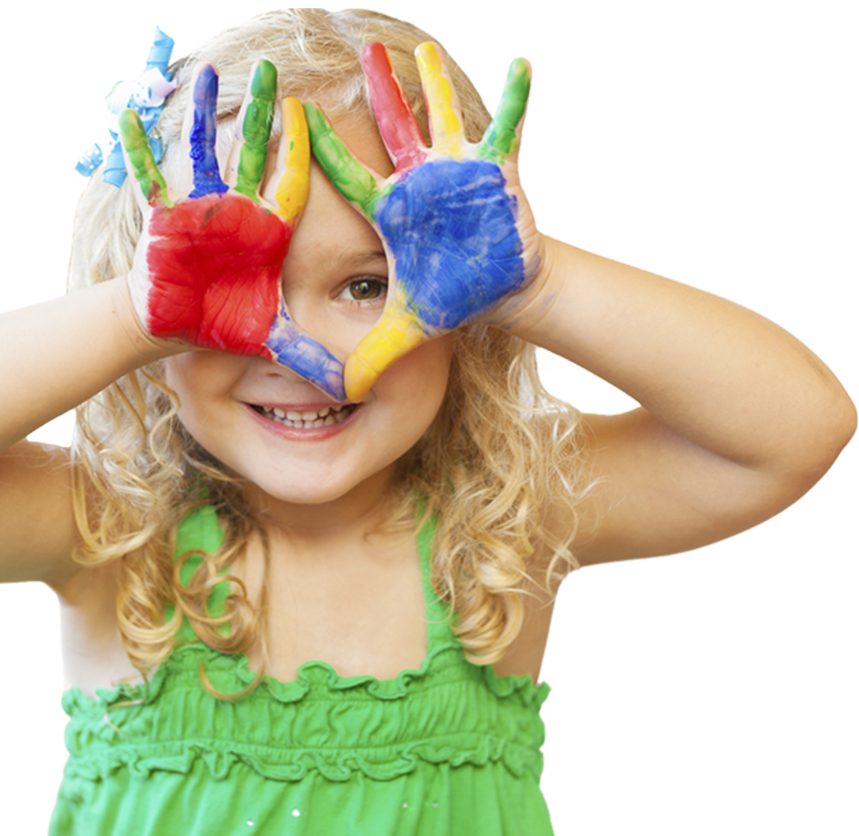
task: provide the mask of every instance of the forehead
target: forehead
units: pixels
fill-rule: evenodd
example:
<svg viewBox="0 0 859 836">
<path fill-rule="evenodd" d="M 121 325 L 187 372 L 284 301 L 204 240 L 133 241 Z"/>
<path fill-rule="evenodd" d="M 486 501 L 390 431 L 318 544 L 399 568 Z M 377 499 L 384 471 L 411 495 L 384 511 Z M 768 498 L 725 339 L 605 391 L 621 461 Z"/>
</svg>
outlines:
<svg viewBox="0 0 859 836">
<path fill-rule="evenodd" d="M 303 272 L 310 269 L 314 272 L 327 266 L 335 270 L 345 266 L 351 268 L 370 267 L 373 262 L 384 262 L 384 248 L 372 225 L 339 194 L 316 162 L 312 160 L 308 200 L 293 236 L 286 271 L 294 281 L 301 281 Z M 365 111 L 330 119 L 335 130 L 354 156 L 380 177 L 386 177 L 394 170 L 372 117 Z"/>
<path fill-rule="evenodd" d="M 350 113 L 328 118 L 340 138 L 356 158 L 381 177 L 386 178 L 393 172 L 393 166 L 382 141 L 375 120 L 368 109 L 359 109 Z"/>
</svg>

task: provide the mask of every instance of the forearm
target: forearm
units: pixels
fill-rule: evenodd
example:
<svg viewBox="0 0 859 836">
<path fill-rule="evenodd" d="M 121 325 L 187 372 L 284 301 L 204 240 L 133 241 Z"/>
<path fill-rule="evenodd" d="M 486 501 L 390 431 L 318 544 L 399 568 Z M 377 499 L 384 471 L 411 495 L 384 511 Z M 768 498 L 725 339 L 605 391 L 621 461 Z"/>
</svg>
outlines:
<svg viewBox="0 0 859 836">
<path fill-rule="evenodd" d="M 713 295 L 577 249 L 547 238 L 544 254 L 545 282 L 511 329 L 519 336 L 577 363 L 631 395 L 661 423 L 706 450 L 744 466 L 755 469 L 812 468 L 829 442 L 835 455 L 855 425 L 855 410 L 835 377 L 815 355 L 787 332 L 755 313 Z"/>
<path fill-rule="evenodd" d="M 48 302 L 0 315 L 2 342 L 0 349 L 0 402 L 4 404 L 0 419 L 0 450 L 4 450 L 46 422 L 83 402 L 126 373 L 176 351 L 148 338 L 136 322 L 124 278 L 119 278 Z"/>
</svg>

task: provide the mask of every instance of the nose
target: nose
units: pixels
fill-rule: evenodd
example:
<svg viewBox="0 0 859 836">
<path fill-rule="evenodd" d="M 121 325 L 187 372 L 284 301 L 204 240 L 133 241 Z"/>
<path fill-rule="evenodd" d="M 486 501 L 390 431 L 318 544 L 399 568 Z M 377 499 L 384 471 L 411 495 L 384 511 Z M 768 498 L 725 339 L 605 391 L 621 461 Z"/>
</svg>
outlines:
<svg viewBox="0 0 859 836">
<path fill-rule="evenodd" d="M 299 402 L 303 402 L 322 394 L 326 400 L 337 403 L 346 403 L 345 392 L 343 388 L 343 368 L 341 362 L 327 377 L 320 376 L 316 370 L 303 374 L 301 369 L 296 369 L 265 358 L 257 358 L 259 364 L 258 371 L 261 375 L 270 379 L 276 378 L 278 388 L 287 399 L 293 399 Z"/>
</svg>

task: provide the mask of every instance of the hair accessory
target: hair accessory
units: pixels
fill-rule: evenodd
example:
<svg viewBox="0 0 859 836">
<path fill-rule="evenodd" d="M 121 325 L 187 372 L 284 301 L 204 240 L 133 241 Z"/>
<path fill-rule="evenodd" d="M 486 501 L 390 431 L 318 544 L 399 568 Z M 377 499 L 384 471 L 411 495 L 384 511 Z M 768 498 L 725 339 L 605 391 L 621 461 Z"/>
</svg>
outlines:
<svg viewBox="0 0 859 836">
<path fill-rule="evenodd" d="M 159 135 L 155 128 L 167 98 L 178 86 L 167 71 L 174 41 L 156 27 L 155 39 L 149 53 L 145 70 L 136 80 L 117 82 L 106 97 L 108 109 L 112 115 L 109 130 L 109 137 L 104 150 L 96 143 L 86 150 L 77 163 L 76 169 L 82 176 L 90 176 L 106 157 L 103 180 L 117 187 L 121 186 L 127 175 L 117 128 L 117 117 L 124 109 L 131 108 L 140 115 L 156 164 L 163 158 L 163 146 Z"/>
</svg>

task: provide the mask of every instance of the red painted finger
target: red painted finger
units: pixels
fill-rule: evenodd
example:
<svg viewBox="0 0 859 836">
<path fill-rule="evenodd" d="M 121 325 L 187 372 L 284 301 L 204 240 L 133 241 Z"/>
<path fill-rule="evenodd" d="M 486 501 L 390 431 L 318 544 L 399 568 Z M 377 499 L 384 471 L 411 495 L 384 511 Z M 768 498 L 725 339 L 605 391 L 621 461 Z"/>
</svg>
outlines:
<svg viewBox="0 0 859 836">
<path fill-rule="evenodd" d="M 427 155 L 426 146 L 408 100 L 392 67 L 385 46 L 379 43 L 372 43 L 364 49 L 362 60 L 365 73 L 369 85 L 371 102 L 383 141 L 398 171 L 412 168 L 424 161 Z"/>
</svg>

